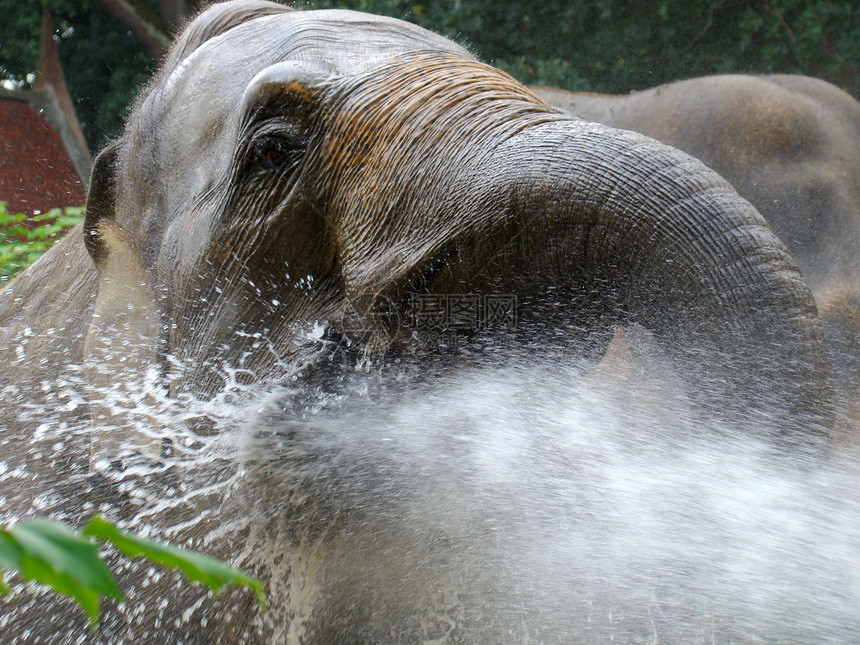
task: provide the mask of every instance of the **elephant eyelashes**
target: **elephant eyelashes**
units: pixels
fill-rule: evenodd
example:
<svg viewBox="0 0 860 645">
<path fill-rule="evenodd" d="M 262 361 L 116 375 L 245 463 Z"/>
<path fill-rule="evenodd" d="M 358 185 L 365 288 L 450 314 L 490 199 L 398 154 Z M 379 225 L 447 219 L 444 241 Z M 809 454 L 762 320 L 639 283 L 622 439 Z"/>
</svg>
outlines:
<svg viewBox="0 0 860 645">
<path fill-rule="evenodd" d="M 265 170 L 275 170 L 294 167 L 299 163 L 307 147 L 307 139 L 296 139 L 275 135 L 264 135 L 252 142 L 251 153 L 253 163 Z"/>
</svg>

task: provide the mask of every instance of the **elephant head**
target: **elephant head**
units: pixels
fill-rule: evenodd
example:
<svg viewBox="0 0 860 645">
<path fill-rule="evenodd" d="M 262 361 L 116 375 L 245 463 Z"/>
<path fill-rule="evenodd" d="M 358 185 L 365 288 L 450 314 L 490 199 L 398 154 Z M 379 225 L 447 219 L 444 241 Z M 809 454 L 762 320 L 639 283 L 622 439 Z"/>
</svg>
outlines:
<svg viewBox="0 0 860 645">
<path fill-rule="evenodd" d="M 314 359 L 320 324 L 342 332 L 352 311 L 368 311 L 368 302 L 385 303 L 385 311 L 370 306 L 368 352 L 396 349 L 407 339 L 386 326 L 387 314 L 404 315 L 414 294 L 517 294 L 522 329 L 564 329 L 560 344 L 599 355 L 613 326 L 635 322 L 650 330 L 670 356 L 699 377 L 704 390 L 732 395 L 711 406 L 742 415 L 773 416 L 775 429 L 794 435 L 828 425 L 830 385 L 815 305 L 794 261 L 757 212 L 723 180 L 691 157 L 645 137 L 576 119 L 550 107 L 520 84 L 448 40 L 405 22 L 346 11 L 295 11 L 259 0 L 241 0 L 217 5 L 200 15 L 178 40 L 165 65 L 139 100 L 122 135 L 96 160 L 85 220 L 86 244 L 99 272 L 99 293 L 87 342 L 92 381 L 103 386 L 153 373 L 171 395 L 211 395 L 221 386 L 221 366 L 230 365 L 255 378 L 267 378 Z"/>
</svg>

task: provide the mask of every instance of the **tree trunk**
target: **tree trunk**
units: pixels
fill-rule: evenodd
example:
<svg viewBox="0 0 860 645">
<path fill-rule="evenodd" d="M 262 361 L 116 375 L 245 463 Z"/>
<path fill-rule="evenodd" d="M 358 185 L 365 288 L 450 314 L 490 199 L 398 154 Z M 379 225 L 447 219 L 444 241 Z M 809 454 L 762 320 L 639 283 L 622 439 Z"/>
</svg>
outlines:
<svg viewBox="0 0 860 645">
<path fill-rule="evenodd" d="M 30 103 L 42 112 L 49 123 L 61 137 L 74 166 L 83 183 L 87 187 L 92 161 L 89 150 L 68 91 L 53 36 L 54 32 L 49 12 L 43 8 L 39 49 L 39 59 L 35 82 L 32 90 L 27 97 Z"/>
</svg>

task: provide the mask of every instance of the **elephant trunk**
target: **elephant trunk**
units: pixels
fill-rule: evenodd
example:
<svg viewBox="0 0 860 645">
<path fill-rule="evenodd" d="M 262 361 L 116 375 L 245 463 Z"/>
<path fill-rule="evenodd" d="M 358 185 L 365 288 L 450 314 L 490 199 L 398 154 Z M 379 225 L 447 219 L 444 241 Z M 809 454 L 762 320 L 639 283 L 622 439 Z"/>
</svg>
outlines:
<svg viewBox="0 0 860 645">
<path fill-rule="evenodd" d="M 419 53 L 397 59 L 337 91 L 328 114 L 323 175 L 338 189 L 328 206 L 347 298 L 355 302 L 383 285 L 386 300 L 407 304 L 412 293 L 513 293 L 523 300 L 520 323 L 567 343 L 560 330 L 601 350 L 613 323 L 637 323 L 647 328 L 674 361 L 696 379 L 691 394 L 721 415 L 796 437 L 825 433 L 832 425 L 832 383 L 823 336 L 812 297 L 793 259 L 756 210 L 715 173 L 690 156 L 638 134 L 574 119 L 550 108 L 514 80 L 485 65 L 452 55 Z"/>
<path fill-rule="evenodd" d="M 692 384 L 690 395 L 736 425 L 740 419 L 775 434 L 806 437 L 827 433 L 832 423 L 832 385 L 827 353 L 813 298 L 793 259 L 756 210 L 715 173 L 690 156 L 637 134 L 580 121 L 558 120 L 527 127 L 497 147 L 470 182 L 488 187 L 482 199 L 488 214 L 475 220 L 482 230 L 474 239 L 492 239 L 495 246 L 472 251 L 484 259 L 481 288 L 532 289 L 571 304 L 567 320 L 583 320 L 582 328 L 594 329 L 598 322 L 638 323 L 647 328 Z M 465 280 L 451 271 L 450 286 Z M 464 258 L 469 244 L 464 242 L 458 252 Z"/>
</svg>

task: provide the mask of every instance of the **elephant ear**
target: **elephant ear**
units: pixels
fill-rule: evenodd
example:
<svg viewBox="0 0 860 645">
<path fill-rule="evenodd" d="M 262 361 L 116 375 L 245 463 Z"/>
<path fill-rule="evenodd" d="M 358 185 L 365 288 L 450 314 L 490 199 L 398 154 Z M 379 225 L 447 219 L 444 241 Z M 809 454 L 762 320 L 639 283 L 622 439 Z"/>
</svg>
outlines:
<svg viewBox="0 0 860 645">
<path fill-rule="evenodd" d="M 94 161 L 86 204 L 84 224 L 84 238 L 86 249 L 97 266 L 105 254 L 105 247 L 100 238 L 99 231 L 99 222 L 104 221 L 114 220 L 115 210 L 115 189 L 116 167 L 118 159 L 120 143 L 115 141 L 101 151 Z"/>
<path fill-rule="evenodd" d="M 138 374 L 152 374 L 161 327 L 155 296 L 137 250 L 116 220 L 116 180 L 120 143 L 113 143 L 101 152 L 95 160 L 87 202 L 84 224 L 85 245 L 98 270 L 98 293 L 84 348 L 84 361 L 93 427 L 91 459 L 115 461 L 121 453 L 134 452 L 156 457 L 161 448 L 161 437 L 152 438 L 131 425 L 128 420 L 140 421 L 140 413 L 122 409 L 127 406 L 145 410 L 140 404 L 146 397 Z M 125 419 L 126 428 L 120 425 L 119 419 Z"/>
</svg>

